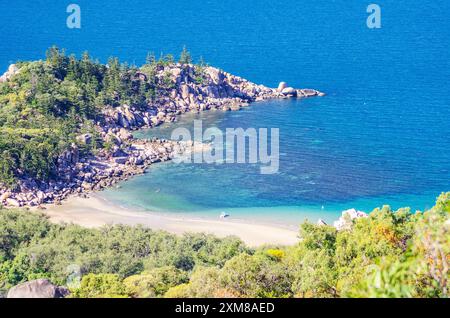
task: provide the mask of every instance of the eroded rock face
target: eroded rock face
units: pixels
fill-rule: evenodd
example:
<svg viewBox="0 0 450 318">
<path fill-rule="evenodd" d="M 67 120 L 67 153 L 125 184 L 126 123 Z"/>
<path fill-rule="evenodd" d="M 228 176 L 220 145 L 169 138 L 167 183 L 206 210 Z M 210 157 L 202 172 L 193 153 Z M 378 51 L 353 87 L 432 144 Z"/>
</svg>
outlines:
<svg viewBox="0 0 450 318">
<path fill-rule="evenodd" d="M 46 279 L 39 279 L 20 284 L 12 288 L 8 291 L 7 298 L 63 298 L 70 294 L 69 293 L 68 289 L 54 285 L 50 281 Z"/>
</svg>

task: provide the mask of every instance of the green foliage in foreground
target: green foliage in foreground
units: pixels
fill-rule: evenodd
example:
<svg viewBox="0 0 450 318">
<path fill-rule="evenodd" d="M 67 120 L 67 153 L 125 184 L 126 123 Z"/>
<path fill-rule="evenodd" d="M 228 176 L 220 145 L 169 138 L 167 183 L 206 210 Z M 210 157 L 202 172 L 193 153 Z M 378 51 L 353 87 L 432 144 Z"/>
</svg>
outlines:
<svg viewBox="0 0 450 318">
<path fill-rule="evenodd" d="M 302 240 L 295 246 L 285 247 L 270 246 L 253 249 L 247 248 L 239 239 L 231 237 L 220 239 L 205 234 L 188 234 L 181 237 L 140 227 L 117 226 L 98 229 L 87 229 L 74 225 L 57 225 L 49 223 L 45 217 L 31 212 L 7 210 L 0 210 L 0 289 L 4 292 L 13 285 L 29 280 L 46 277 L 56 284 L 69 286 L 72 291 L 71 297 L 449 297 L 450 229 L 450 192 L 440 196 L 435 207 L 423 213 L 410 213 L 409 209 L 392 210 L 387 206 L 373 211 L 368 218 L 357 219 L 350 230 L 338 231 L 329 226 L 318 226 L 308 223 L 301 224 L 300 233 Z M 79 284 L 67 283 L 74 265 L 79 268 L 82 278 Z"/>
</svg>

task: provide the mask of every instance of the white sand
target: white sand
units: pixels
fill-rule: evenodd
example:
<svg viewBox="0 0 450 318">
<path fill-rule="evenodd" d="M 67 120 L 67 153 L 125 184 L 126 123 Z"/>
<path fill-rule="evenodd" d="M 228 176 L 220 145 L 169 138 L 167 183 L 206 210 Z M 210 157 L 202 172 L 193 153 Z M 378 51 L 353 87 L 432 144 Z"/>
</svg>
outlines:
<svg viewBox="0 0 450 318">
<path fill-rule="evenodd" d="M 94 195 L 87 199 L 76 197 L 65 200 L 61 206 L 49 205 L 42 212 L 49 216 L 51 221 L 57 223 L 72 223 L 91 228 L 111 224 L 142 225 L 153 229 L 162 230 L 177 234 L 182 234 L 188 232 L 201 232 L 213 234 L 219 237 L 225 237 L 231 235 L 239 237 L 250 246 L 258 246 L 266 244 L 293 245 L 298 241 L 298 234 L 297 230 L 274 225 L 258 223 L 251 223 L 247 221 L 237 220 L 231 218 L 223 219 L 184 218 L 184 217 L 162 215 L 157 213 L 136 211 L 132 211 L 112 204 Z"/>
</svg>

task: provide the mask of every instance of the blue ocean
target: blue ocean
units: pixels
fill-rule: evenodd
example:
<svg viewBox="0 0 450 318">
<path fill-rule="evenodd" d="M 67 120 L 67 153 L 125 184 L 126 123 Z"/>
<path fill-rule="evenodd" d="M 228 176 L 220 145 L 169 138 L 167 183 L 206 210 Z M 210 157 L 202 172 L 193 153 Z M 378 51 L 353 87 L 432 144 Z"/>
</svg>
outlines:
<svg viewBox="0 0 450 318">
<path fill-rule="evenodd" d="M 381 8 L 381 29 L 369 29 L 366 24 L 368 1 L 321 0 L 311 1 L 189 0 L 92 1 L 76 0 L 81 9 L 81 29 L 68 29 L 66 7 L 75 1 L 54 1 L 0 0 L 0 69 L 5 71 L 9 64 L 18 60 L 43 59 L 48 46 L 56 45 L 78 55 L 86 50 L 104 63 L 111 55 L 132 64 L 142 65 L 148 52 L 178 54 L 185 44 L 197 60 L 201 56 L 210 64 L 260 84 L 276 87 L 281 80 L 297 88 L 315 88 L 328 94 L 324 97 L 301 100 L 281 100 L 256 103 L 239 112 L 210 112 L 184 115 L 177 123 L 138 133 L 138 137 L 169 136 L 175 127 L 192 128 L 192 119 L 202 119 L 205 127 L 280 128 L 280 165 L 278 174 L 262 175 L 257 164 L 185 164 L 165 163 L 152 166 L 146 174 L 122 183 L 120 188 L 104 191 L 102 196 L 120 205 L 150 211 L 208 217 L 216 217 L 222 210 L 237 218 L 285 223 L 322 219 L 333 221 L 343 209 L 354 208 L 366 211 L 387 204 L 395 208 L 410 206 L 413 210 L 430 208 L 441 191 L 450 191 L 450 43 L 450 2 L 446 0 L 423 2 L 377 1 Z"/>
</svg>

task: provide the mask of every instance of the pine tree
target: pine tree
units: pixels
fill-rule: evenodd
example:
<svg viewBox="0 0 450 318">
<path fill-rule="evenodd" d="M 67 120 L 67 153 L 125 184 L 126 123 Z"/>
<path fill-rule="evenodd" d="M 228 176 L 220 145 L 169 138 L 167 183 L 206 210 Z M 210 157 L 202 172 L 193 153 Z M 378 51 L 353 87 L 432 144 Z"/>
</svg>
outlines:
<svg viewBox="0 0 450 318">
<path fill-rule="evenodd" d="M 153 52 L 149 52 L 147 55 L 146 60 L 146 64 L 149 65 L 154 65 L 156 62 L 156 57 L 154 53 Z"/>
<path fill-rule="evenodd" d="M 187 49 L 186 46 L 184 46 L 182 51 L 180 57 L 179 63 L 184 64 L 191 64 L 192 62 L 191 54 L 190 53 Z"/>
</svg>

